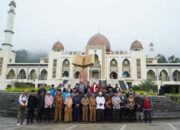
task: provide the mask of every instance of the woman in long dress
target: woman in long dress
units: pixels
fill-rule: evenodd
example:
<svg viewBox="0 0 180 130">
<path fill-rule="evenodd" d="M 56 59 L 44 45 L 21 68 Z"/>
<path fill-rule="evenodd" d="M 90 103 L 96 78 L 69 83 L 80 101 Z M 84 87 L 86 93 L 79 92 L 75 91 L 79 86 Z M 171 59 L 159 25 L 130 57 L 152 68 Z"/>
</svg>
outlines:
<svg viewBox="0 0 180 130">
<path fill-rule="evenodd" d="M 72 121 L 72 109 L 73 111 L 72 106 L 73 103 L 71 95 L 68 95 L 66 99 L 64 105 L 65 103 L 65 107 L 64 111 L 65 115 L 64 120 L 65 122 L 69 122 Z"/>
</svg>

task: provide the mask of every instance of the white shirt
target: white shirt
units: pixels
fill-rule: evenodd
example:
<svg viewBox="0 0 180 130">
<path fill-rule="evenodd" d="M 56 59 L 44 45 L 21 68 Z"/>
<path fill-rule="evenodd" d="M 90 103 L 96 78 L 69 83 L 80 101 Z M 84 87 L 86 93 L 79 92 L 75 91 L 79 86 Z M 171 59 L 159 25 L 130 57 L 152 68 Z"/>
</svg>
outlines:
<svg viewBox="0 0 180 130">
<path fill-rule="evenodd" d="M 101 97 L 99 96 L 96 97 L 96 102 L 97 104 L 96 109 L 104 109 L 105 99 L 102 95 Z M 103 105 L 100 105 L 101 104 Z"/>
<path fill-rule="evenodd" d="M 27 105 L 28 99 L 29 98 L 25 95 L 21 94 L 19 97 L 19 103 L 22 105 Z"/>
</svg>

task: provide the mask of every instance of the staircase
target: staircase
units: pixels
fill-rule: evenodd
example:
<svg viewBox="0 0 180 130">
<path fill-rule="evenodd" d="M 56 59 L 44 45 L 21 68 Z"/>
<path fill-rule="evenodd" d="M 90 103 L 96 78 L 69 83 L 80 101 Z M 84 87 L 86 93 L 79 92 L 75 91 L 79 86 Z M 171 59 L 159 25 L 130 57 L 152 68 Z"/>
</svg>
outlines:
<svg viewBox="0 0 180 130">
<path fill-rule="evenodd" d="M 179 105 L 174 102 L 169 98 L 164 96 L 153 96 L 152 98 L 151 96 L 152 106 L 152 117 L 155 118 L 175 118 L 180 117 L 180 105 Z"/>
</svg>

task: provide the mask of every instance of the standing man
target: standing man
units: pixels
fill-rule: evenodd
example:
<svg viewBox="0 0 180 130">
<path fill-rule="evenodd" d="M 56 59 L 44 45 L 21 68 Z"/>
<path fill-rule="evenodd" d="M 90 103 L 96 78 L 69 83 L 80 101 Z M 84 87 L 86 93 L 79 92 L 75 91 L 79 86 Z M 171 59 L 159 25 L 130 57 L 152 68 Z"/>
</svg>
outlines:
<svg viewBox="0 0 180 130">
<path fill-rule="evenodd" d="M 43 92 L 37 97 L 37 121 L 41 122 L 44 114 L 44 105 L 45 107 L 44 103 L 45 105 L 44 100 L 45 96 Z"/>
<path fill-rule="evenodd" d="M 18 106 L 18 110 L 17 123 L 18 126 L 23 124 L 24 120 L 25 111 L 27 106 L 28 99 L 27 94 L 28 94 L 26 90 L 25 92 L 20 95 L 19 98 L 18 102 L 19 102 Z"/>
<path fill-rule="evenodd" d="M 80 121 L 80 110 L 81 98 L 78 91 L 77 93 L 76 91 L 76 94 L 73 99 L 73 120 L 76 121 Z"/>
<path fill-rule="evenodd" d="M 88 120 L 88 111 L 89 101 L 89 97 L 88 99 L 87 94 L 84 94 L 84 96 L 81 100 L 82 108 L 82 121 L 87 122 Z"/>
<path fill-rule="evenodd" d="M 32 90 L 30 95 L 28 99 L 27 110 L 28 110 L 27 113 L 27 124 L 29 124 L 29 120 L 32 124 L 33 123 L 34 117 L 35 108 L 37 108 L 37 97 L 35 96 L 35 92 L 36 91 Z"/>
<path fill-rule="evenodd" d="M 97 91 L 99 92 L 100 90 L 100 86 L 98 84 L 97 85 L 95 81 L 91 87 L 91 92 L 94 93 Z M 97 87 L 97 88 L 96 89 L 96 87 Z"/>
<path fill-rule="evenodd" d="M 135 100 L 134 95 L 130 93 L 128 99 L 129 115 L 129 119 L 130 121 L 134 121 L 135 117 L 135 110 L 134 112 L 135 106 Z"/>
<path fill-rule="evenodd" d="M 94 94 L 93 93 L 89 100 L 89 104 L 90 114 L 90 122 L 95 122 L 96 120 L 96 99 Z"/>
<path fill-rule="evenodd" d="M 99 92 L 99 96 L 96 97 L 96 102 L 97 106 L 96 104 L 97 116 L 97 121 L 99 122 L 103 122 L 104 120 L 104 111 L 105 107 L 104 106 L 105 102 L 105 98 L 102 96 L 102 92 Z"/>
<path fill-rule="evenodd" d="M 40 89 L 38 91 L 38 97 L 42 92 L 45 96 L 46 93 L 46 90 L 44 85 L 43 83 L 40 87 Z"/>
<path fill-rule="evenodd" d="M 112 113 L 112 97 L 107 93 L 106 92 L 105 99 L 105 120 L 107 121 L 111 121 Z"/>
<path fill-rule="evenodd" d="M 151 106 L 151 101 L 149 96 L 148 98 L 147 94 L 144 99 L 144 101 L 143 105 L 144 103 L 143 107 L 144 111 L 145 122 L 146 124 L 148 120 L 150 124 L 151 122 L 151 111 L 152 107 Z"/>
<path fill-rule="evenodd" d="M 53 97 L 50 93 L 50 91 L 48 91 L 45 97 L 45 118 L 48 123 L 50 120 L 50 115 L 53 103 Z"/>
<path fill-rule="evenodd" d="M 80 80 L 79 91 L 83 96 L 84 93 L 84 87 L 83 80 Z"/>
<path fill-rule="evenodd" d="M 136 120 L 139 121 L 141 121 L 142 123 L 143 119 L 143 102 L 144 102 L 142 97 L 138 94 L 136 94 L 135 101 L 136 110 L 135 108 L 136 113 L 135 111 L 136 116 Z"/>
<path fill-rule="evenodd" d="M 116 92 L 112 99 L 113 109 L 113 118 L 114 122 L 118 122 L 120 120 L 119 116 L 120 118 L 120 105 L 121 101 L 120 97 L 117 92 Z"/>
<path fill-rule="evenodd" d="M 56 91 L 54 87 L 54 84 L 52 84 L 50 90 L 49 88 L 50 93 L 54 98 L 56 94 Z"/>
<path fill-rule="evenodd" d="M 56 93 L 56 95 L 54 99 L 55 111 L 55 122 L 62 121 L 62 110 L 64 102 L 62 95 L 61 90 L 58 90 Z"/>
</svg>

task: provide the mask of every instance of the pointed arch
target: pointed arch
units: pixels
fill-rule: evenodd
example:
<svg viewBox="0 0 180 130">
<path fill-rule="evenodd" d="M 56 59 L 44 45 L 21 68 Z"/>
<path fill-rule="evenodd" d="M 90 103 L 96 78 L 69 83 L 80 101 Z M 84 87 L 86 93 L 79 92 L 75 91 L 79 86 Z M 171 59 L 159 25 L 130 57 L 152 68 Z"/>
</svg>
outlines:
<svg viewBox="0 0 180 130">
<path fill-rule="evenodd" d="M 160 78 L 159 76 L 160 80 L 164 81 L 168 81 L 168 74 L 166 70 L 162 70 L 160 73 Z"/>
<path fill-rule="evenodd" d="M 156 79 L 155 72 L 153 70 L 149 70 L 147 73 L 147 79 L 153 81 L 157 80 Z"/>
<path fill-rule="evenodd" d="M 110 79 L 118 79 L 118 75 L 117 72 L 113 71 L 110 73 Z"/>
<path fill-rule="evenodd" d="M 8 74 L 7 77 L 7 79 L 15 79 L 15 71 L 12 69 L 11 69 Z"/>
<path fill-rule="evenodd" d="M 40 80 L 47 80 L 47 77 L 48 73 L 46 69 L 43 69 L 40 74 Z"/>
<path fill-rule="evenodd" d="M 19 72 L 19 79 L 26 79 L 26 73 L 24 69 L 21 69 Z"/>
<path fill-rule="evenodd" d="M 172 76 L 174 81 L 180 81 L 180 71 L 178 70 L 176 70 L 174 71 Z"/>
<path fill-rule="evenodd" d="M 116 60 L 114 59 L 112 59 L 110 63 L 110 67 L 118 67 L 118 64 Z"/>
<path fill-rule="evenodd" d="M 30 79 L 34 80 L 38 77 L 37 76 L 35 69 L 34 69 L 30 71 Z"/>
</svg>

